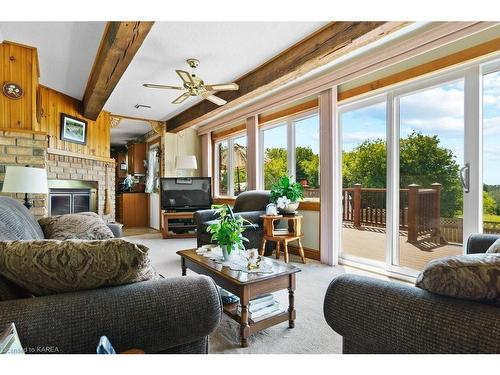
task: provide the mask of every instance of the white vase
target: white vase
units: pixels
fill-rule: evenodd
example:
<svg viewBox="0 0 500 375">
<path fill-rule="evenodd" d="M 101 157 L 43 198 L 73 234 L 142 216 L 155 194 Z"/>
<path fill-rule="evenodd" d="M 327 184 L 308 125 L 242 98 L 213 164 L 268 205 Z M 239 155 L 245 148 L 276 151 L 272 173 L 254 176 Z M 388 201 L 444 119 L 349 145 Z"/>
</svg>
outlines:
<svg viewBox="0 0 500 375">
<path fill-rule="evenodd" d="M 222 250 L 223 256 L 225 262 L 229 262 L 231 258 L 231 257 L 237 249 L 237 247 L 236 245 L 230 246 L 232 245 L 228 245 L 226 246 L 222 246 Z M 229 248 L 232 250 L 228 251 L 228 249 Z"/>
</svg>

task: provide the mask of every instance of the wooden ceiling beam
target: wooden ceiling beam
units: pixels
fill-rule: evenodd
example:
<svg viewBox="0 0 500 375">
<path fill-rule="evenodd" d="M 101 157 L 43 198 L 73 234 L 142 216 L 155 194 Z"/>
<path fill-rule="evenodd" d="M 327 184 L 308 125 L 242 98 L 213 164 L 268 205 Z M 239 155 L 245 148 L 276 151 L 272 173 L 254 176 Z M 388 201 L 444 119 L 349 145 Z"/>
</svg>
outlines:
<svg viewBox="0 0 500 375">
<path fill-rule="evenodd" d="M 108 22 L 103 35 L 86 88 L 83 100 L 83 115 L 88 118 L 93 120 L 97 119 L 100 112 L 122 76 L 153 26 L 154 22 L 132 21 L 124 21 L 120 22 Z"/>
<path fill-rule="evenodd" d="M 258 96 L 293 80 L 308 72 L 325 64 L 337 58 L 345 52 L 352 50 L 353 45 L 360 46 L 390 33 L 402 27 L 406 23 L 389 23 L 389 27 L 384 27 L 385 22 L 332 22 L 299 42 L 236 81 L 239 86 L 239 91 L 220 92 L 216 95 L 229 102 L 221 107 L 205 100 L 189 108 L 167 121 L 167 132 L 174 132 L 180 131 L 212 116 Z M 355 42 L 367 34 L 371 35 L 362 43 Z"/>
</svg>

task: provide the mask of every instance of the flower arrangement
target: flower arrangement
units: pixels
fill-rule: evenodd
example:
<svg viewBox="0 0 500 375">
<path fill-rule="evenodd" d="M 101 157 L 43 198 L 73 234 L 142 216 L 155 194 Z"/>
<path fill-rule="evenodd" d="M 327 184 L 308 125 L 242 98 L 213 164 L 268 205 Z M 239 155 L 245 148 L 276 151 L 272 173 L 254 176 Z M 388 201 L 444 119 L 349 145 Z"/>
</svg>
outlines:
<svg viewBox="0 0 500 375">
<path fill-rule="evenodd" d="M 223 251 L 224 257 L 226 258 L 230 255 L 232 250 L 236 250 L 238 249 L 245 250 L 244 243 L 249 241 L 242 234 L 245 230 L 244 223 L 252 224 L 240 216 L 235 216 L 229 205 L 225 204 L 216 211 L 216 214 L 218 214 L 219 218 L 215 223 L 208 225 L 207 232 L 212 234 L 211 240 L 216 241 Z"/>
<path fill-rule="evenodd" d="M 304 191 L 303 187 L 300 183 L 294 182 L 296 183 L 291 182 L 291 177 L 287 176 L 282 176 L 276 183 L 272 185 L 271 190 L 271 201 L 276 203 L 277 207 L 281 209 L 286 209 L 290 204 L 295 203 L 304 198 Z"/>
</svg>

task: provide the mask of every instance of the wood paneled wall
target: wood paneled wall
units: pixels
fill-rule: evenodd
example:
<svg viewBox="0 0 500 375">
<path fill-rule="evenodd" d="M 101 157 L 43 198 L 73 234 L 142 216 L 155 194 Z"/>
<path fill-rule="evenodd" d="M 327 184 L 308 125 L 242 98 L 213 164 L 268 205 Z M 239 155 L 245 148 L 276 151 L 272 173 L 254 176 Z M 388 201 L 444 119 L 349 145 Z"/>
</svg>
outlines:
<svg viewBox="0 0 500 375">
<path fill-rule="evenodd" d="M 62 153 L 71 156 L 98 158 L 110 158 L 110 124 L 111 120 L 109 112 L 102 111 L 96 121 L 89 120 L 82 116 L 82 102 L 55 90 L 39 84 L 39 70 L 37 52 L 36 48 L 11 42 L 5 41 L 0 44 L 0 85 L 4 82 L 14 82 L 20 85 L 24 91 L 23 98 L 16 100 L 9 99 L 0 93 L 0 129 L 19 130 L 48 135 L 48 153 Z M 82 145 L 60 140 L 60 117 L 61 113 L 87 120 L 87 145 Z"/>
<path fill-rule="evenodd" d="M 40 85 L 42 113 L 41 121 L 39 130 L 47 133 L 49 138 L 49 149 L 61 150 L 82 155 L 105 157 L 110 157 L 110 112 L 102 111 L 96 121 L 89 120 L 81 115 L 82 111 L 82 102 L 76 99 L 44 86 Z M 87 120 L 87 145 L 82 145 L 60 140 L 60 117 L 61 113 Z"/>
<path fill-rule="evenodd" d="M 0 93 L 0 128 L 6 128 L 30 130 L 34 129 L 37 125 L 36 114 L 36 98 L 39 74 L 37 51 L 35 48 L 11 42 L 6 41 L 0 44 L 0 84 L 7 82 L 14 82 L 20 85 L 24 91 L 24 96 L 20 99 L 14 100 L 8 98 Z"/>
</svg>

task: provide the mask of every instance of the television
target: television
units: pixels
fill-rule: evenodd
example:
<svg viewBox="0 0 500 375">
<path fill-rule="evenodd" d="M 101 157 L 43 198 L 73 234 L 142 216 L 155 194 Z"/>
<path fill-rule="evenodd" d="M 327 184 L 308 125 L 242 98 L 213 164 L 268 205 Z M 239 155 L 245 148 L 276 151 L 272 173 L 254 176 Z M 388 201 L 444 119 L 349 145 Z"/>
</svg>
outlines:
<svg viewBox="0 0 500 375">
<path fill-rule="evenodd" d="M 211 177 L 169 177 L 169 178 L 160 178 L 161 197 L 162 210 L 188 211 L 192 211 L 211 208 L 212 201 L 211 192 Z"/>
</svg>

